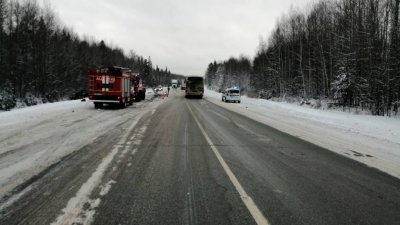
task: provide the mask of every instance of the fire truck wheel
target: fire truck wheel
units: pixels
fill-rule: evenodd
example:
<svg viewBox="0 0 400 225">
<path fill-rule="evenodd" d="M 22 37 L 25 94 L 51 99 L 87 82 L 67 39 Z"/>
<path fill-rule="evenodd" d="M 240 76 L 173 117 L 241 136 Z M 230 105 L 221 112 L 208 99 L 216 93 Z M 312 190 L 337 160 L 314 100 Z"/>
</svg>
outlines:
<svg viewBox="0 0 400 225">
<path fill-rule="evenodd" d="M 103 103 L 101 103 L 95 102 L 94 105 L 96 109 L 102 108 L 103 107 Z"/>
</svg>

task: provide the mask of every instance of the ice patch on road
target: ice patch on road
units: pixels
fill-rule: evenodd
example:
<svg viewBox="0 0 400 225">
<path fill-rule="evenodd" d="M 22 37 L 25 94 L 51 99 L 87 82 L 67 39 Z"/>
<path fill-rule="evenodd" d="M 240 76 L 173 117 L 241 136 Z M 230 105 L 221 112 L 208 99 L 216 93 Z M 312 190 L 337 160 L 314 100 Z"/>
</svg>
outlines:
<svg viewBox="0 0 400 225">
<path fill-rule="evenodd" d="M 117 182 L 113 180 L 111 180 L 108 182 L 103 186 L 102 186 L 99 194 L 101 195 L 99 196 L 103 196 L 105 195 L 110 191 L 112 184 L 114 184 Z"/>
</svg>

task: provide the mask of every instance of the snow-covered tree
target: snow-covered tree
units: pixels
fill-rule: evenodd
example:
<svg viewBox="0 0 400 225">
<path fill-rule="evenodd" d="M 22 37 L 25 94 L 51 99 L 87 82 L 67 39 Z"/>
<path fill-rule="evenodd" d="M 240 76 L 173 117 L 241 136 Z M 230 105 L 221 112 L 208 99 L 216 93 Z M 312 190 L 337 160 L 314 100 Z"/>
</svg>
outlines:
<svg viewBox="0 0 400 225">
<path fill-rule="evenodd" d="M 335 80 L 333 81 L 331 85 L 333 94 L 333 99 L 339 103 L 341 105 L 346 105 L 346 104 L 350 97 L 351 93 L 351 88 L 354 83 L 353 84 L 352 77 L 351 79 L 352 75 L 349 71 L 347 71 L 345 67 L 340 67 L 339 70 Z"/>
<path fill-rule="evenodd" d="M 264 98 L 291 96 L 293 97 L 331 99 L 343 106 L 367 108 L 375 115 L 388 115 L 392 112 L 397 112 L 400 100 L 400 0 L 334 0 L 330 1 L 320 0 L 310 6 L 307 13 L 292 9 L 278 21 L 267 42 L 261 38 L 256 55 L 253 59 L 251 73 L 244 75 L 240 66 L 236 67 L 237 60 L 232 58 L 218 64 L 225 65 L 225 78 L 221 86 L 228 86 L 241 81 L 247 76 L 250 80 L 250 86 Z"/>
<path fill-rule="evenodd" d="M 0 86 L 0 110 L 9 110 L 15 107 L 16 105 L 17 100 L 15 94 L 14 95 L 14 90 L 10 82 L 8 82 Z"/>
</svg>

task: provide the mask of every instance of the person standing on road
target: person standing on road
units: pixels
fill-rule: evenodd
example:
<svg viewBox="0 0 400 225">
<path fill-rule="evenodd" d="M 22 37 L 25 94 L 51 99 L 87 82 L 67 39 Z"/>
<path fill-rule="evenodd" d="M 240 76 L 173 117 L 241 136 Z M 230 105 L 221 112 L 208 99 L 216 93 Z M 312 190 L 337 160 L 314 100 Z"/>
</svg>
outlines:
<svg viewBox="0 0 400 225">
<path fill-rule="evenodd" d="M 169 95 L 170 89 L 169 85 L 167 89 L 168 93 L 167 91 L 167 98 Z"/>
</svg>

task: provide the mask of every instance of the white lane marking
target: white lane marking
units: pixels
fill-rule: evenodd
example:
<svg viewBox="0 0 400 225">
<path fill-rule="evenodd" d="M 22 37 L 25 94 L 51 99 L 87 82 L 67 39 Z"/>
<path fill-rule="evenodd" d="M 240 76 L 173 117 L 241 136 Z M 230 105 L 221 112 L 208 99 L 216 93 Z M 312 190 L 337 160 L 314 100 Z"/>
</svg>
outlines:
<svg viewBox="0 0 400 225">
<path fill-rule="evenodd" d="M 259 209 L 253 200 L 246 192 L 238 180 L 225 161 L 213 143 L 203 127 L 195 115 L 193 111 L 185 99 L 185 102 L 187 106 L 198 126 L 211 148 L 226 173 L 234 186 L 238 192 L 243 202 L 251 214 L 255 221 L 258 225 L 268 225 L 270 224 Z"/>
</svg>

